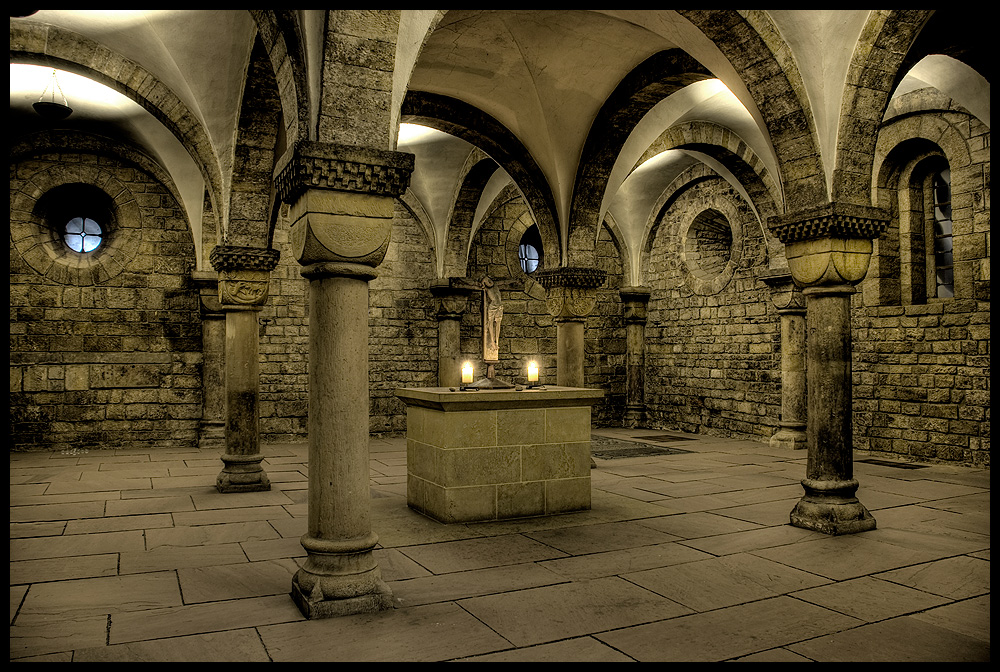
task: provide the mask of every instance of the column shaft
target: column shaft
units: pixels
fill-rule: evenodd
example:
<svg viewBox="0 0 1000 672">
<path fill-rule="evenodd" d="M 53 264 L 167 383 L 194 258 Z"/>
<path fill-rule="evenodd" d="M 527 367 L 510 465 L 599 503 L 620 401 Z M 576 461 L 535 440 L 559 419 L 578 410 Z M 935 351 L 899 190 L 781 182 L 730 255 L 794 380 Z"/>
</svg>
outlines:
<svg viewBox="0 0 1000 672">
<path fill-rule="evenodd" d="M 561 320 L 557 319 L 557 378 L 556 382 L 557 386 L 576 387 L 584 387 L 584 324 L 583 320 L 567 319 Z"/>
<path fill-rule="evenodd" d="M 771 437 L 770 446 L 794 449 L 807 449 L 806 427 L 807 419 L 806 326 L 805 310 L 801 309 L 779 309 L 781 338 L 781 418 L 779 430 Z"/>
</svg>

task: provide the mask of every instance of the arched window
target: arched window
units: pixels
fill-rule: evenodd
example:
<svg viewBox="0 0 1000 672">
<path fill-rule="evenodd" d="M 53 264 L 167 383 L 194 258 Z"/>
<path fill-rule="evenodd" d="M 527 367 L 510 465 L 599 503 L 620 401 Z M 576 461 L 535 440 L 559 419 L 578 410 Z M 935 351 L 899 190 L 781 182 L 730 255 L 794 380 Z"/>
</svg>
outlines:
<svg viewBox="0 0 1000 672">
<path fill-rule="evenodd" d="M 540 235 L 536 226 L 531 226 L 524 233 L 519 244 L 518 251 L 518 255 L 521 268 L 524 272 L 530 274 L 538 268 L 542 260 L 542 248 Z"/>
<path fill-rule="evenodd" d="M 946 168 L 934 174 L 932 180 L 933 202 L 933 215 L 930 222 L 932 229 L 928 236 L 929 250 L 933 250 L 933 257 L 928 260 L 928 265 L 934 272 L 928 274 L 928 288 L 936 298 L 954 298 L 953 248 L 950 174 L 950 170 Z"/>
</svg>

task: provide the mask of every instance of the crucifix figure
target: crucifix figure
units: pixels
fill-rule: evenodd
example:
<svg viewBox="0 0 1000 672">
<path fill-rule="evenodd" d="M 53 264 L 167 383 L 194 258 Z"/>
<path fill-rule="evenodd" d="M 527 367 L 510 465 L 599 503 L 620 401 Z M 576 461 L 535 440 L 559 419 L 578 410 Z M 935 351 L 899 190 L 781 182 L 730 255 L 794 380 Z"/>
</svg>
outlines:
<svg viewBox="0 0 1000 672">
<path fill-rule="evenodd" d="M 483 359 L 487 367 L 486 379 L 491 381 L 495 380 L 495 366 L 499 361 L 499 344 L 500 328 L 503 315 L 501 288 L 519 288 L 523 286 L 519 280 L 509 278 L 500 280 L 495 280 L 485 275 L 478 283 L 473 281 L 453 279 L 454 285 L 482 291 L 482 309 Z"/>
<path fill-rule="evenodd" d="M 492 279 L 487 276 L 482 279 L 483 301 L 483 358 L 485 362 L 496 364 L 499 360 L 499 336 L 500 326 L 503 315 L 502 297 L 498 286 Z"/>
</svg>

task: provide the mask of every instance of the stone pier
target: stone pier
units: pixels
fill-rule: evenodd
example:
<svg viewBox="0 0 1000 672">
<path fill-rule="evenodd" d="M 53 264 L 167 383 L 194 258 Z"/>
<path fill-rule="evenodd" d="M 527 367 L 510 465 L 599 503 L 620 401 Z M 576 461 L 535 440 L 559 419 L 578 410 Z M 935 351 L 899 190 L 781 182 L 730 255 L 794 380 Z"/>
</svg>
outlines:
<svg viewBox="0 0 1000 672">
<path fill-rule="evenodd" d="M 270 490 L 270 482 L 261 465 L 259 421 L 259 342 L 258 315 L 267 298 L 270 272 L 277 266 L 279 255 L 278 250 L 250 247 L 216 246 L 209 257 L 219 275 L 219 300 L 225 315 L 225 399 L 226 403 L 224 468 L 216 479 L 219 492 L 248 492 Z"/>
<path fill-rule="evenodd" d="M 369 458 L 368 286 L 388 247 L 394 216 L 394 201 L 406 188 L 413 165 L 412 154 L 314 142 L 300 142 L 276 173 L 276 189 L 282 201 L 289 203 L 290 239 L 296 260 L 303 266 L 301 274 L 309 280 L 309 476 L 307 533 L 300 540 L 308 556 L 293 578 L 291 595 L 303 614 L 309 619 L 378 611 L 392 607 L 392 597 L 372 553 L 379 539 L 371 528 L 369 496 Z"/>
<path fill-rule="evenodd" d="M 771 222 L 771 229 L 785 245 L 789 269 L 797 285 L 804 287 L 807 315 L 807 476 L 802 482 L 805 493 L 790 514 L 791 525 L 835 535 L 854 533 L 874 529 L 877 522 L 855 495 L 859 485 L 853 474 L 851 297 L 855 286 L 865 277 L 873 248 L 872 242 L 889 224 L 883 212 L 875 208 L 836 203 Z"/>
</svg>

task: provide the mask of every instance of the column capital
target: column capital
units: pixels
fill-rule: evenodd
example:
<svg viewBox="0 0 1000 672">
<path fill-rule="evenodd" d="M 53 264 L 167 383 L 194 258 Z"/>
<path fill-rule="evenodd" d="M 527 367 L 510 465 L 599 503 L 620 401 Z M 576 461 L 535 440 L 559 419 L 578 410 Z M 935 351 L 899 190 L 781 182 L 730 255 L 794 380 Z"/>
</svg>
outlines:
<svg viewBox="0 0 1000 672">
<path fill-rule="evenodd" d="M 769 228 L 775 236 L 785 244 L 785 252 L 789 270 L 797 285 L 804 287 L 834 284 L 856 285 L 865 277 L 873 249 L 873 241 L 888 227 L 889 219 L 883 209 L 844 203 L 831 203 L 821 207 L 771 218 Z"/>
<path fill-rule="evenodd" d="M 472 289 L 467 278 L 456 278 L 441 278 L 433 280 L 429 285 L 429 289 L 437 304 L 437 320 L 443 320 L 451 319 L 455 320 L 460 319 L 467 308 L 468 302 Z"/>
<path fill-rule="evenodd" d="M 633 286 L 631 287 L 623 287 L 619 289 L 619 293 L 624 305 L 624 320 L 626 324 L 645 324 L 647 319 L 647 307 L 651 294 L 651 289 L 647 287 Z"/>
<path fill-rule="evenodd" d="M 414 166 L 415 156 L 407 153 L 363 147 L 311 141 L 300 141 L 284 158 L 275 171 L 276 196 L 283 202 L 293 203 L 308 189 L 323 189 L 398 197 L 406 191 Z"/>
<path fill-rule="evenodd" d="M 823 206 L 802 211 L 771 217 L 768 222 L 768 229 L 784 244 L 810 240 L 829 238 L 872 239 L 878 238 L 889 225 L 889 215 L 882 208 L 845 203 L 830 203 Z"/>
<path fill-rule="evenodd" d="M 357 264 L 375 267 L 381 263 L 388 247 L 394 215 L 394 202 L 407 188 L 414 164 L 413 154 L 361 147 L 302 141 L 288 152 L 275 172 L 275 190 L 278 199 L 289 204 L 290 242 L 295 259 L 304 266 L 331 263 Z"/>
<path fill-rule="evenodd" d="M 218 245 L 214 247 L 210 255 L 210 261 L 213 267 L 218 273 L 218 286 L 219 300 L 224 308 L 240 307 L 245 308 L 261 307 L 265 302 L 268 294 L 270 273 L 277 265 L 280 255 L 276 249 Z"/>
<path fill-rule="evenodd" d="M 601 269 L 586 267 L 561 267 L 536 271 L 535 278 L 547 291 L 547 311 L 558 321 L 583 321 L 593 310 L 596 304 L 596 289 L 604 283 L 607 273 Z"/>
<path fill-rule="evenodd" d="M 773 303 L 779 312 L 789 311 L 805 312 L 805 300 L 802 291 L 795 283 L 791 273 L 786 269 L 770 269 L 757 276 L 759 280 L 768 286 Z"/>
</svg>

